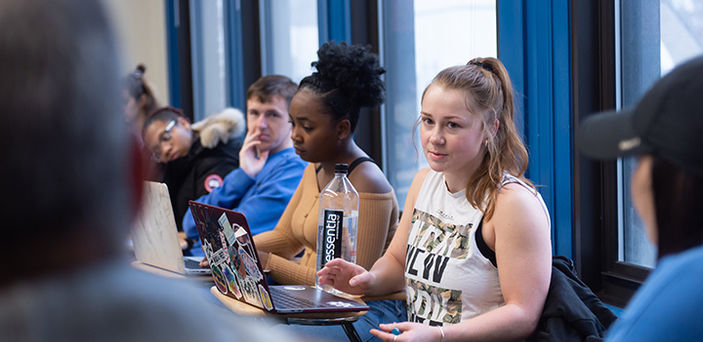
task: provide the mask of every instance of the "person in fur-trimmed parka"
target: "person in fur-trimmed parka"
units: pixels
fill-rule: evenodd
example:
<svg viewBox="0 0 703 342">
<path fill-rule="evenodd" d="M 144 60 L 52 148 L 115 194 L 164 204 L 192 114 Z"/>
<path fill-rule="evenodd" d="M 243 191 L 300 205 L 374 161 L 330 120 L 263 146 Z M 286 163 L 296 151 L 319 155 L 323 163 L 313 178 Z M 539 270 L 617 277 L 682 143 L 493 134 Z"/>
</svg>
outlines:
<svg viewBox="0 0 703 342">
<path fill-rule="evenodd" d="M 187 208 L 188 200 L 193 200 L 211 192 L 215 188 L 222 185 L 224 177 L 231 171 L 239 166 L 239 151 L 245 126 L 243 114 L 238 109 L 228 108 L 191 125 L 180 109 L 169 107 L 163 107 L 152 113 L 145 123 L 142 134 L 145 143 L 149 148 L 155 160 L 164 164 L 163 182 L 168 186 L 175 217 L 179 231 L 182 231 L 181 222 Z"/>
</svg>

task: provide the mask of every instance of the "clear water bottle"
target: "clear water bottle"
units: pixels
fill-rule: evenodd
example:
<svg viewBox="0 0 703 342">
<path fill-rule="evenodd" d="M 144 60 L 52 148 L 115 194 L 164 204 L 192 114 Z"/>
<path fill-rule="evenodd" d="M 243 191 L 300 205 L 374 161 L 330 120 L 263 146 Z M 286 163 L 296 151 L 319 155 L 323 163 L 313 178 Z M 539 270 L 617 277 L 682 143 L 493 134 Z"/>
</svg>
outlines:
<svg viewBox="0 0 703 342">
<path fill-rule="evenodd" d="M 356 246 L 358 218 L 359 197 L 357 192 L 347 177 L 348 169 L 348 164 L 335 164 L 335 177 L 324 187 L 320 194 L 319 205 L 317 251 L 317 271 L 323 268 L 327 262 L 337 258 L 341 258 L 352 263 L 356 263 Z M 320 285 L 317 275 L 315 281 L 317 287 L 331 293 L 343 295 L 348 295 L 327 285 Z"/>
</svg>

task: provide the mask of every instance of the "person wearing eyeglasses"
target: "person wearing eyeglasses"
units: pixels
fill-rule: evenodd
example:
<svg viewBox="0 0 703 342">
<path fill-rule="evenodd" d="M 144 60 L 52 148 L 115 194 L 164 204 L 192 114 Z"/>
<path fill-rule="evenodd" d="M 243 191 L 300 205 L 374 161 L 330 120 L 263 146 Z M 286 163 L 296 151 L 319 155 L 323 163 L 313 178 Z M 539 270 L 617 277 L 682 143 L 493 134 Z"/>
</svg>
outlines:
<svg viewBox="0 0 703 342">
<path fill-rule="evenodd" d="M 161 180 L 168 186 L 175 218 L 180 232 L 182 219 L 187 209 L 187 202 L 208 194 L 214 189 L 221 186 L 226 175 L 239 166 L 238 153 L 242 143 L 242 137 L 245 125 L 243 113 L 235 109 L 228 108 L 194 124 L 190 123 L 181 110 L 171 107 L 163 107 L 153 112 L 146 120 L 142 132 L 143 140 L 154 162 L 163 164 L 163 175 Z M 187 242 L 183 247 L 188 248 Z"/>
</svg>

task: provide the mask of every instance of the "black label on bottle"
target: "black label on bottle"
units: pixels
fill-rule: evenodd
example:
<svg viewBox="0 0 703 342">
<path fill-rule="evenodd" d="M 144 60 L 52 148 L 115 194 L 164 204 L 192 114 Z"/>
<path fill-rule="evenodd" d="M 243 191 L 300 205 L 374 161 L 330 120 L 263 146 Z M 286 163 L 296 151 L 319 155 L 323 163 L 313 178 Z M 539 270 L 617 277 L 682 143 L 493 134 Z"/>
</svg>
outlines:
<svg viewBox="0 0 703 342">
<path fill-rule="evenodd" d="M 343 211 L 341 210 L 335 210 L 325 209 L 323 213 L 323 246 L 321 267 L 325 267 L 326 263 L 342 255 L 341 246 Z"/>
</svg>

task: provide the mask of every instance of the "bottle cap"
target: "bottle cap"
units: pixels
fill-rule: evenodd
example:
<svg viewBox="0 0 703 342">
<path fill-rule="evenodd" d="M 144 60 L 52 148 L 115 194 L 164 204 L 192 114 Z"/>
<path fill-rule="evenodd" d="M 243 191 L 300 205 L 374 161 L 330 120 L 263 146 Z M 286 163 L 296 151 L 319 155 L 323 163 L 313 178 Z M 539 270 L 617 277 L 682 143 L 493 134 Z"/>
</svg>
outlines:
<svg viewBox="0 0 703 342">
<path fill-rule="evenodd" d="M 347 174 L 348 172 L 348 165 L 343 163 L 338 163 L 340 164 L 335 164 L 334 172 L 337 173 L 342 173 Z"/>
</svg>

